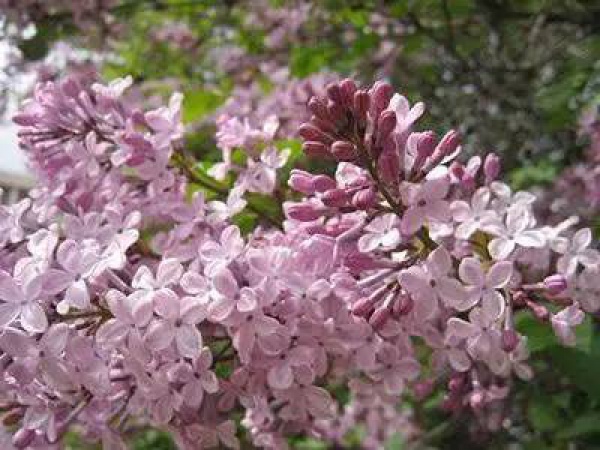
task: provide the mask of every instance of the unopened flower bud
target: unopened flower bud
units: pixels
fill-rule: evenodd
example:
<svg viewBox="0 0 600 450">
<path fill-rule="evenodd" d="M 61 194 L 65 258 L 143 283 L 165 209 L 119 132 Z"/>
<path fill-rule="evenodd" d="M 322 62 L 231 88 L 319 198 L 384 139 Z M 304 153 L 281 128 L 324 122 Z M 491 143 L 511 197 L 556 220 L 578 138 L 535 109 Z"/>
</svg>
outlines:
<svg viewBox="0 0 600 450">
<path fill-rule="evenodd" d="M 314 176 L 307 172 L 297 169 L 292 169 L 288 182 L 288 185 L 293 189 L 306 195 L 311 195 L 315 193 L 314 180 Z"/>
<path fill-rule="evenodd" d="M 484 167 L 485 183 L 488 184 L 495 180 L 498 176 L 501 168 L 500 159 L 496 154 L 490 152 L 487 156 L 484 162 Z"/>
<path fill-rule="evenodd" d="M 386 108 L 387 108 L 391 99 L 393 94 L 393 90 L 392 86 L 388 83 L 379 81 L 381 82 L 376 82 L 371 91 L 371 95 L 373 104 L 377 111 L 381 111 Z"/>
<path fill-rule="evenodd" d="M 369 189 L 364 189 L 359 191 L 355 193 L 352 199 L 352 203 L 356 208 L 363 209 L 368 209 L 374 206 L 377 199 L 377 195 L 375 190 L 371 188 L 367 188 Z"/>
<path fill-rule="evenodd" d="M 347 141 L 337 141 L 332 144 L 331 150 L 332 154 L 340 161 L 353 161 L 356 157 L 356 150 L 355 146 L 351 143 Z"/>
<path fill-rule="evenodd" d="M 427 398 L 433 392 L 434 384 L 433 380 L 424 380 L 424 381 L 416 383 L 413 388 L 413 393 L 417 400 L 423 400 Z"/>
<path fill-rule="evenodd" d="M 313 124 L 305 123 L 299 127 L 298 134 L 306 141 L 314 141 L 326 143 L 329 143 L 333 140 L 329 137 Z"/>
<path fill-rule="evenodd" d="M 321 119 L 326 121 L 330 119 L 328 113 L 326 103 L 322 100 L 316 97 L 312 97 L 308 103 L 308 109 L 317 117 Z"/>
<path fill-rule="evenodd" d="M 381 329 L 386 323 L 390 317 L 390 311 L 388 307 L 384 306 L 380 306 L 374 311 L 369 320 L 369 324 L 375 329 Z"/>
<path fill-rule="evenodd" d="M 450 392 L 455 393 L 460 393 L 462 390 L 465 384 L 464 376 L 462 374 L 458 374 L 454 376 L 448 381 L 448 388 Z"/>
<path fill-rule="evenodd" d="M 327 147 L 322 142 L 312 141 L 307 141 L 303 143 L 302 148 L 304 153 L 309 156 L 317 157 L 330 156 Z"/>
<path fill-rule="evenodd" d="M 346 206 L 350 199 L 348 193 L 343 189 L 336 188 L 326 191 L 321 198 L 322 202 L 327 206 L 332 207 L 339 207 Z"/>
<path fill-rule="evenodd" d="M 436 165 L 442 161 L 446 157 L 450 155 L 456 151 L 461 141 L 460 134 L 454 130 L 450 130 L 444 135 L 434 150 L 431 158 L 432 160 L 432 164 Z"/>
<path fill-rule="evenodd" d="M 14 446 L 18 448 L 25 448 L 29 446 L 33 441 L 35 437 L 35 431 L 30 429 L 24 428 L 20 428 L 13 436 L 12 441 Z"/>
<path fill-rule="evenodd" d="M 353 105 L 353 101 L 355 92 L 357 91 L 357 87 L 355 82 L 351 79 L 345 79 L 340 82 L 340 87 L 344 104 L 349 107 Z"/>
<path fill-rule="evenodd" d="M 326 88 L 327 95 L 333 102 L 338 103 L 343 103 L 343 96 L 342 91 L 340 87 L 337 83 L 330 83 Z"/>
<path fill-rule="evenodd" d="M 372 299 L 371 297 L 363 297 L 358 300 L 353 304 L 352 309 L 352 313 L 357 316 L 362 317 L 366 317 L 370 314 L 373 309 L 376 299 Z"/>
<path fill-rule="evenodd" d="M 545 278 L 543 282 L 544 286 L 550 294 L 556 295 L 561 293 L 567 289 L 567 280 L 563 275 L 559 274 L 555 274 L 549 276 Z"/>
<path fill-rule="evenodd" d="M 382 180 L 388 184 L 393 185 L 399 183 L 400 179 L 400 159 L 398 154 L 394 150 L 382 152 L 378 159 L 378 171 L 380 176 Z"/>
<path fill-rule="evenodd" d="M 380 116 L 378 122 L 378 136 L 379 142 L 383 142 L 389 135 L 393 131 L 396 126 L 397 121 L 395 112 L 391 111 L 384 111 Z"/>
<path fill-rule="evenodd" d="M 515 350 L 519 342 L 519 337 L 515 330 L 511 329 L 502 330 L 501 339 L 502 348 L 505 352 L 509 353 Z"/>
<path fill-rule="evenodd" d="M 358 90 L 354 95 L 354 108 L 356 113 L 360 119 L 365 120 L 368 111 L 370 107 L 370 97 L 368 93 L 363 90 Z"/>
<path fill-rule="evenodd" d="M 284 208 L 287 215 L 289 217 L 292 219 L 297 220 L 304 222 L 309 222 L 317 219 L 322 216 L 323 211 L 312 204 L 307 202 L 303 203 L 290 203 L 284 204 Z"/>
</svg>

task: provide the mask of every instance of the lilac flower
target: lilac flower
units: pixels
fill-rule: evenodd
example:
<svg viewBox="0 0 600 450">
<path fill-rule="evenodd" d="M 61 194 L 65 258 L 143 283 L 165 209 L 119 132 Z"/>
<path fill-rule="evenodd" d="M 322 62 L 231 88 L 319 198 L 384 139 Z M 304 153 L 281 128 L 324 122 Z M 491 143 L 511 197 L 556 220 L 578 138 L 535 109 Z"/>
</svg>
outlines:
<svg viewBox="0 0 600 450">
<path fill-rule="evenodd" d="M 400 357 L 400 350 L 396 347 L 389 345 L 385 345 L 380 350 L 378 354 L 378 367 L 369 375 L 374 379 L 382 382 L 386 390 L 389 394 L 399 394 L 404 388 L 405 382 L 414 380 L 418 375 L 420 371 L 420 366 L 416 359 L 408 356 Z"/>
<path fill-rule="evenodd" d="M 481 263 L 477 258 L 466 258 L 461 261 L 459 268 L 459 275 L 462 281 L 468 285 L 466 287 L 469 298 L 468 302 L 457 309 L 464 310 L 469 308 L 481 302 L 487 305 L 486 309 L 492 310 L 493 309 L 498 310 L 501 315 L 504 310 L 505 300 L 501 293 L 497 290 L 506 287 L 513 273 L 513 266 L 512 262 L 506 261 L 497 262 L 490 267 L 486 274 Z"/>
<path fill-rule="evenodd" d="M 448 220 L 451 216 L 450 209 L 448 203 L 444 200 L 447 195 L 450 183 L 447 177 L 441 177 L 439 178 L 425 181 L 423 185 L 413 186 L 408 186 L 404 192 L 403 201 L 408 207 L 402 219 L 402 223 L 401 228 L 403 233 L 407 235 L 413 234 L 429 221 L 438 222 L 442 222 Z"/>
<path fill-rule="evenodd" d="M 153 297 L 154 312 L 159 316 L 151 321 L 145 334 L 145 339 L 151 348 L 158 350 L 167 348 L 174 340 L 178 351 L 181 355 L 192 358 L 197 357 L 201 350 L 203 341 L 202 336 L 197 327 L 208 315 L 207 307 L 196 297 L 184 297 L 180 298 L 171 290 L 166 287 L 155 292 Z"/>
<path fill-rule="evenodd" d="M 556 314 L 553 314 L 550 320 L 553 329 L 556 335 L 564 345 L 574 346 L 576 342 L 576 337 L 574 333 L 573 328 L 582 323 L 585 317 L 583 312 L 577 303 L 573 303 L 572 305 L 565 308 Z"/>
<path fill-rule="evenodd" d="M 592 234 L 590 228 L 585 228 L 577 231 L 571 239 L 562 238 L 554 242 L 554 250 L 562 255 L 557 262 L 557 267 L 558 271 L 568 276 L 575 274 L 579 263 L 587 267 L 593 267 L 600 264 L 600 253 L 596 250 L 588 248 L 592 241 Z"/>
<path fill-rule="evenodd" d="M 496 260 L 507 259 L 517 246 L 528 248 L 537 248 L 545 246 L 545 235 L 539 230 L 532 229 L 534 223 L 529 209 L 523 204 L 518 203 L 508 208 L 507 212 L 505 224 L 498 225 L 494 224 L 486 226 L 486 230 L 497 236 L 489 242 L 488 249 L 491 256 Z"/>
<path fill-rule="evenodd" d="M 413 296 L 417 303 L 415 307 L 421 320 L 431 318 L 436 312 L 438 305 L 438 301 L 442 301 L 446 305 L 454 307 L 462 307 L 468 299 L 467 292 L 457 279 L 448 276 L 452 263 L 451 257 L 444 247 L 439 247 L 429 255 L 424 266 L 414 266 L 401 272 L 398 278 L 401 285 Z"/>
<path fill-rule="evenodd" d="M 470 204 L 461 200 L 454 201 L 451 205 L 454 220 L 460 223 L 455 232 L 456 238 L 467 240 L 474 233 L 478 230 L 484 229 L 485 226 L 496 220 L 497 216 L 495 212 L 489 209 L 489 204 L 491 196 L 488 187 L 481 187 L 473 195 Z"/>
<path fill-rule="evenodd" d="M 386 250 L 390 250 L 396 247 L 401 241 L 399 226 L 399 220 L 395 214 L 385 214 L 377 217 L 364 228 L 365 233 L 360 237 L 358 244 L 358 249 L 362 252 L 370 252 L 377 249 Z"/>
<path fill-rule="evenodd" d="M 0 298 L 4 303 L 0 304 L 0 328 L 4 328 L 18 319 L 21 326 L 29 333 L 37 333 L 44 332 L 48 326 L 48 320 L 41 302 L 44 294 L 43 289 L 43 275 L 37 274 L 35 270 L 29 267 L 25 267 L 20 273 L 15 273 L 15 277 L 5 272 L 0 272 Z"/>
</svg>

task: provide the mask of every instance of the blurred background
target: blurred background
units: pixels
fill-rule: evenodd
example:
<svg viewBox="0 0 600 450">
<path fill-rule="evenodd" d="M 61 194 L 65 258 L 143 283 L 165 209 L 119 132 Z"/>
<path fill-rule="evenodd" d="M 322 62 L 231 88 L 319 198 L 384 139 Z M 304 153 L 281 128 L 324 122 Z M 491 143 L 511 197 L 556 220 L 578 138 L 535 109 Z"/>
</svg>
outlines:
<svg viewBox="0 0 600 450">
<path fill-rule="evenodd" d="M 469 156 L 494 152 L 502 156 L 505 175 L 515 189 L 534 189 L 540 197 L 539 211 L 548 220 L 556 222 L 576 213 L 597 229 L 600 191 L 600 0 L 437 0 L 355 1 L 213 0 L 0 0 L 0 83 L 2 118 L 0 126 L 0 185 L 6 189 L 1 201 L 12 202 L 32 183 L 20 154 L 10 116 L 36 83 L 54 80 L 67 73 L 89 80 L 133 76 L 134 85 L 130 95 L 144 107 L 159 106 L 174 89 L 185 93 L 184 118 L 187 126 L 186 147 L 208 165 L 220 159 L 214 136 L 220 117 L 239 117 L 257 126 L 273 113 L 281 119 L 278 139 L 293 146 L 296 128 L 307 116 L 305 105 L 311 95 L 321 93 L 328 82 L 350 75 L 366 84 L 385 78 L 412 101 L 427 103 L 427 126 L 441 133 L 450 128 L 460 129 Z M 534 386 L 523 386 L 523 398 L 534 399 L 524 406 L 524 449 L 600 448 L 600 394 L 594 374 L 600 372 L 600 340 L 595 339 L 594 324 L 586 324 L 580 349 L 557 351 L 552 336 L 529 329 L 534 338 L 533 351 L 541 352 L 541 363 L 553 368 L 550 379 L 539 378 Z M 135 437 L 131 448 L 173 448 L 166 436 L 154 431 Z M 460 428 L 439 430 L 444 449 L 461 445 Z M 320 443 L 307 440 L 293 442 L 294 448 L 324 448 Z M 445 422 L 431 412 L 432 429 Z M 505 448 L 506 436 L 499 437 L 498 448 Z M 82 448 L 74 435 L 70 448 Z M 390 448 L 403 448 L 400 437 Z M 535 327 L 535 323 L 523 323 L 522 327 Z"/>
</svg>

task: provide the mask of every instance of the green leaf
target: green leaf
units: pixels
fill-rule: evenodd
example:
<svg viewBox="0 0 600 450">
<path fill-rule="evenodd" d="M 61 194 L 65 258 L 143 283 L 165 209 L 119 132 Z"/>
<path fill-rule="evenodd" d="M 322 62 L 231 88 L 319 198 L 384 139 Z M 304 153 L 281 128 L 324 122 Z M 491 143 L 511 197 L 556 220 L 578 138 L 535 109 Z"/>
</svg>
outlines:
<svg viewBox="0 0 600 450">
<path fill-rule="evenodd" d="M 552 404 L 546 401 L 542 396 L 534 399 L 529 405 L 527 413 L 529 420 L 536 431 L 542 432 L 549 431 L 557 427 L 561 421 L 558 412 Z"/>
<path fill-rule="evenodd" d="M 187 123 L 196 121 L 213 112 L 225 101 L 227 94 L 218 91 L 208 90 L 197 90 L 188 92 L 185 94 L 183 104 L 183 121 Z"/>
<path fill-rule="evenodd" d="M 600 434 L 600 412 L 592 412 L 575 418 L 573 423 L 562 429 L 557 434 L 557 438 L 563 440 L 571 440 L 583 436 L 595 434 Z"/>
</svg>

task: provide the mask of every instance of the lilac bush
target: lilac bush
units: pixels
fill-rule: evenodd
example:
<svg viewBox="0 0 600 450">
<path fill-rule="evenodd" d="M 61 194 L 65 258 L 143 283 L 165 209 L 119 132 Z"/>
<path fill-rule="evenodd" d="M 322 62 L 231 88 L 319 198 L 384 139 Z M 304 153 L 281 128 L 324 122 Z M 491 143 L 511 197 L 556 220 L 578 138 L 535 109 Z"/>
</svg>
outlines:
<svg viewBox="0 0 600 450">
<path fill-rule="evenodd" d="M 170 431 L 181 449 L 254 446 L 273 449 L 287 449 L 289 436 L 314 436 L 342 449 L 348 433 L 362 425 L 362 448 L 379 449 L 397 431 L 410 440 L 424 432 L 406 398 L 423 400 L 440 392 L 444 411 L 469 417 L 472 429 L 497 432 L 510 417 L 510 403 L 515 379 L 529 380 L 536 375 L 528 363 L 527 337 L 515 329 L 515 315 L 525 311 L 554 332 L 563 345 L 575 345 L 575 328 L 600 308 L 599 254 L 591 245 L 591 230 L 574 228 L 574 219 L 552 226 L 536 221 L 533 194 L 513 191 L 498 179 L 501 161 L 493 154 L 459 163 L 460 135 L 452 130 L 441 136 L 416 128 L 425 105 L 412 105 L 384 81 L 362 89 L 349 79 L 333 83 L 309 101 L 305 121 L 298 129 L 305 153 L 335 170 L 294 168 L 286 181 L 282 170 L 289 154 L 271 144 L 280 123 L 276 116 L 257 124 L 228 118 L 219 124 L 217 139 L 225 156 L 238 148 L 247 156 L 245 168 L 227 159 L 207 172 L 182 146 L 181 95 L 175 93 L 165 107 L 143 112 L 123 96 L 132 79 L 116 80 L 106 85 L 71 78 L 41 84 L 13 120 L 20 126 L 19 139 L 38 181 L 28 198 L 0 210 L 0 291 L 1 407 L 17 448 L 53 448 L 71 428 L 108 449 L 127 448 L 123 437 L 134 428 L 150 425 Z M 282 220 L 261 208 L 253 195 L 275 193 L 285 214 Z M 259 225 L 246 234 L 236 221 L 248 208 L 258 214 Z M 350 391 L 348 401 L 336 394 L 339 385 Z M 221 182 L 228 173 L 233 182 Z"/>
</svg>

